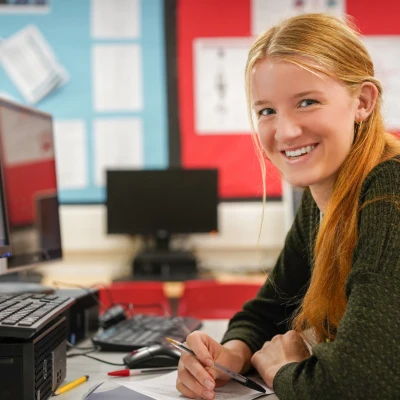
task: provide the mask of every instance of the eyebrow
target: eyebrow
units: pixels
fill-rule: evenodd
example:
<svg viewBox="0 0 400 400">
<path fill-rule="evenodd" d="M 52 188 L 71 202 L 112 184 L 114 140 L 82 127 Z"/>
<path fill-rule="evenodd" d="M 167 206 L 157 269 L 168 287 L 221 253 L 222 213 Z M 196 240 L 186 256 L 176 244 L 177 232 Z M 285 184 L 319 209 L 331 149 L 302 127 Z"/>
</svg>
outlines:
<svg viewBox="0 0 400 400">
<path fill-rule="evenodd" d="M 300 98 L 311 94 L 322 94 L 322 92 L 318 90 L 308 90 L 310 91 L 306 91 L 298 93 L 292 96 L 293 100 L 294 99 Z M 270 103 L 270 101 L 266 100 L 259 100 L 253 103 L 253 107 L 256 106 L 264 105 L 265 104 Z"/>
</svg>

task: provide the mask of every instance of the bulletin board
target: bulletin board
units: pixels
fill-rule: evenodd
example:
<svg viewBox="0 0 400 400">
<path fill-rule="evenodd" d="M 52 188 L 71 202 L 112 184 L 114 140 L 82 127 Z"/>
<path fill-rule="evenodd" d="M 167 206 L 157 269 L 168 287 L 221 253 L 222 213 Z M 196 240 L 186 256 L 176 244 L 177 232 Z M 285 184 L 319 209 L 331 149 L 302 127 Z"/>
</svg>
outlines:
<svg viewBox="0 0 400 400">
<path fill-rule="evenodd" d="M 34 26 L 46 40 L 68 75 L 67 82 L 35 104 L 29 104 L 16 86 L 3 66 L 0 70 L 0 96 L 7 97 L 21 104 L 27 104 L 52 115 L 54 120 L 59 197 L 61 203 L 100 203 L 105 201 L 104 174 L 105 167 L 147 168 L 164 168 L 168 166 L 167 97 L 166 88 L 164 14 L 164 0 L 107 0 L 100 2 L 96 0 L 51 0 L 43 10 L 29 8 L 14 12 L 17 6 L 5 12 L 0 8 L 0 38 L 6 39 L 29 26 Z M 140 86 L 140 97 L 135 98 L 126 93 L 118 97 L 108 96 L 107 82 L 119 85 L 122 91 L 125 84 L 118 75 L 107 76 L 105 67 L 110 69 L 122 66 L 126 85 L 132 85 L 131 79 Z M 137 11 L 137 15 L 130 15 L 124 22 L 125 27 L 119 26 L 112 14 L 122 6 Z M 107 13 L 97 7 L 102 2 L 113 13 Z M 119 64 L 109 60 L 112 55 L 119 59 Z M 127 34 L 113 34 L 126 28 Z M 123 106 L 125 100 L 131 103 L 127 107 Z M 123 18 L 120 12 L 116 17 Z"/>
<path fill-rule="evenodd" d="M 252 23 L 257 16 L 254 12 L 255 5 L 270 5 L 275 4 L 277 8 L 286 6 L 291 8 L 295 4 L 310 4 L 325 3 L 331 6 L 341 2 L 324 1 L 326 0 L 297 2 L 286 0 L 276 2 L 265 0 L 240 0 L 236 1 L 222 0 L 177 0 L 178 85 L 181 144 L 181 158 L 184 167 L 217 167 L 220 172 L 220 195 L 222 199 L 244 199 L 262 196 L 261 172 L 250 135 L 250 129 L 240 132 L 232 124 L 232 132 L 217 133 L 209 131 L 204 135 L 196 123 L 196 84 L 194 77 L 196 67 L 195 58 L 196 41 L 206 42 L 210 38 L 226 39 L 252 37 Z M 376 65 L 376 76 L 384 82 L 384 96 L 389 131 L 400 132 L 400 104 L 398 96 L 400 85 L 397 78 L 400 72 L 400 27 L 396 17 L 400 11 L 400 3 L 389 0 L 368 3 L 368 8 L 362 0 L 342 0 L 341 4 L 345 13 L 353 16 L 366 40 L 366 44 Z M 268 163 L 266 182 L 268 198 L 279 197 L 283 194 L 279 172 Z M 237 84 L 242 86 L 244 92 L 244 64 L 243 77 Z M 387 35 L 393 36 L 388 41 Z"/>
</svg>

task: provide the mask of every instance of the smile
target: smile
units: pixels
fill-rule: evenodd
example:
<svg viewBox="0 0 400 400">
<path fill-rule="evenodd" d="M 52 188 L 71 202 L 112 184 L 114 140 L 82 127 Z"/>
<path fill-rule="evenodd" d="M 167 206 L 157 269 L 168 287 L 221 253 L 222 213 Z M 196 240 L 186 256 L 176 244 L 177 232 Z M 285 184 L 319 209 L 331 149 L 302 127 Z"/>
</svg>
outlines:
<svg viewBox="0 0 400 400">
<path fill-rule="evenodd" d="M 317 145 L 312 145 L 310 146 L 303 147 L 292 151 L 283 151 L 287 158 L 292 159 L 299 158 L 313 151 Z"/>
</svg>

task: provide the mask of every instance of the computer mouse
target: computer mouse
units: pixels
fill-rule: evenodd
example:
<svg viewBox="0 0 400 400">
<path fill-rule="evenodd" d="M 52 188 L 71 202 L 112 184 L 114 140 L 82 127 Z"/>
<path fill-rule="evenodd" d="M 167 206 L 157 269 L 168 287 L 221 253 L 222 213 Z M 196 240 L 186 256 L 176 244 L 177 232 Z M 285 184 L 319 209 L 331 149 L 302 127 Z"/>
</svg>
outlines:
<svg viewBox="0 0 400 400">
<path fill-rule="evenodd" d="M 159 344 L 155 344 L 150 346 L 141 348 L 133 351 L 123 358 L 123 360 L 126 366 L 131 369 L 142 368 L 167 367 L 168 366 L 177 366 L 181 354 L 179 350 L 174 348 Z"/>
</svg>

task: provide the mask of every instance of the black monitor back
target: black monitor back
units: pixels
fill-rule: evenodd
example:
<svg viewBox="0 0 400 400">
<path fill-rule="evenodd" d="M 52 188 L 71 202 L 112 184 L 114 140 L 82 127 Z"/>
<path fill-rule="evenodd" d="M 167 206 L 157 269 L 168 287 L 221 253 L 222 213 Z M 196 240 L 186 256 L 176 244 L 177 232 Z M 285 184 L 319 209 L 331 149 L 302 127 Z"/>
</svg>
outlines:
<svg viewBox="0 0 400 400">
<path fill-rule="evenodd" d="M 170 169 L 166 170 L 107 170 L 107 213 L 108 233 L 127 234 L 158 235 L 163 232 L 167 235 L 177 233 L 197 233 L 214 231 L 218 230 L 217 208 L 218 204 L 218 171 L 214 169 Z"/>
</svg>

